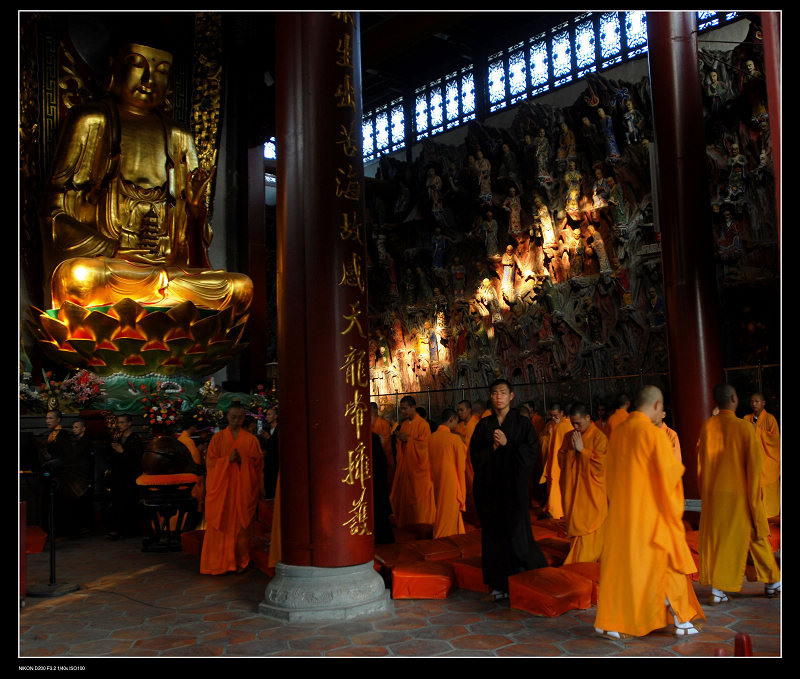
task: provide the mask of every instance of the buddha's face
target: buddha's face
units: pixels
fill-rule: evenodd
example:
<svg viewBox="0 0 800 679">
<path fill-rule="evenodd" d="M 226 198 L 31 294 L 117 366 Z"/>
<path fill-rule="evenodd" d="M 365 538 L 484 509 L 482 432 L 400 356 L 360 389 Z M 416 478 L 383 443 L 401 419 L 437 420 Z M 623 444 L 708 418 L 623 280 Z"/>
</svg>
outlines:
<svg viewBox="0 0 800 679">
<path fill-rule="evenodd" d="M 158 49 L 136 44 L 128 44 L 121 49 L 115 67 L 115 84 L 114 91 L 124 104 L 135 110 L 152 110 L 161 104 L 168 88 L 173 59 L 170 53 Z"/>
</svg>

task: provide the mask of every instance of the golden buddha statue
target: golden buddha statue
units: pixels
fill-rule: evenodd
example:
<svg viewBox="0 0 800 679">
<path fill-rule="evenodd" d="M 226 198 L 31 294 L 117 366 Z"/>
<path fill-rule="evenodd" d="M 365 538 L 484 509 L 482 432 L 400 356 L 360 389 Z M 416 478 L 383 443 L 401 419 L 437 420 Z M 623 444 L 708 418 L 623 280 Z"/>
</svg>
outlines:
<svg viewBox="0 0 800 679">
<path fill-rule="evenodd" d="M 212 175 L 200 168 L 192 136 L 162 111 L 173 61 L 169 51 L 136 43 L 125 43 L 114 56 L 108 97 L 73 107 L 64 123 L 53 165 L 54 169 L 42 206 L 43 250 L 46 296 L 52 299 L 51 310 L 31 309 L 30 328 L 46 355 L 69 366 L 89 369 L 101 375 L 209 375 L 222 367 L 245 346 L 242 341 L 253 293 L 252 281 L 245 275 L 211 268 L 206 252 L 212 235 L 206 216 L 205 196 Z"/>
<path fill-rule="evenodd" d="M 167 90 L 173 61 L 171 53 L 132 42 L 122 46 L 113 60 L 109 97 L 73 108 L 65 122 L 54 161 L 54 170 L 46 195 L 43 218 L 45 275 L 50 284 L 53 310 L 69 302 L 84 308 L 109 306 L 128 298 L 145 307 L 172 307 L 188 301 L 200 309 L 231 310 L 234 319 L 246 314 L 252 299 L 252 281 L 245 275 L 212 269 L 206 256 L 212 233 L 206 218 L 204 198 L 211 176 L 198 167 L 197 153 L 191 135 L 160 110 Z"/>
</svg>

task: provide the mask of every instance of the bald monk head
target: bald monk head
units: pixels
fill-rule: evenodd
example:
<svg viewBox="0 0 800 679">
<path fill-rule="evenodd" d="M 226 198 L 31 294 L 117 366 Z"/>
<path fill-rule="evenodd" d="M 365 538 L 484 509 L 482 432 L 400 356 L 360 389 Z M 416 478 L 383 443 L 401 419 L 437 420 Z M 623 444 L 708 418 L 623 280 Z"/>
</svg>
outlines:
<svg viewBox="0 0 800 679">
<path fill-rule="evenodd" d="M 728 384 L 723 383 L 718 385 L 714 388 L 713 395 L 714 400 L 719 410 L 730 410 L 735 411 L 738 404 L 738 397 L 735 388 Z"/>
<path fill-rule="evenodd" d="M 654 425 L 659 425 L 661 421 L 661 415 L 663 408 L 663 395 L 661 391 L 658 387 L 651 385 L 645 385 L 638 393 L 634 402 L 634 410 L 642 413 L 648 417 Z"/>
<path fill-rule="evenodd" d="M 459 421 L 459 416 L 456 411 L 450 408 L 445 408 L 441 414 L 441 424 L 447 426 L 451 431 L 455 432 L 456 427 Z"/>
<path fill-rule="evenodd" d="M 548 418 L 557 424 L 559 423 L 564 414 L 562 407 L 560 403 L 554 402 L 550 407 L 548 411 Z"/>
<path fill-rule="evenodd" d="M 765 407 L 766 402 L 763 394 L 756 392 L 751 395 L 750 398 L 749 404 L 754 416 L 757 417 L 762 413 Z"/>
<path fill-rule="evenodd" d="M 617 396 L 615 404 L 617 409 L 629 410 L 630 405 L 630 398 L 626 393 L 622 393 Z"/>
</svg>

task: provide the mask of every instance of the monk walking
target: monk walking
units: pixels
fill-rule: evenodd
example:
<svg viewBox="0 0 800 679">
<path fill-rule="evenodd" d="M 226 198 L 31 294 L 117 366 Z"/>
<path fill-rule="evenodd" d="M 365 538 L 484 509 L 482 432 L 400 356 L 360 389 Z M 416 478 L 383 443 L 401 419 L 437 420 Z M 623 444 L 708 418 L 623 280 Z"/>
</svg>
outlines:
<svg viewBox="0 0 800 679">
<path fill-rule="evenodd" d="M 613 639 L 643 636 L 656 629 L 671 626 L 675 635 L 682 636 L 695 634 L 700 630 L 699 620 L 705 618 L 689 578 L 696 568 L 687 543 L 682 519 L 684 503 L 682 480 L 684 468 L 675 458 L 667 437 L 657 427 L 664 398 L 658 388 L 647 385 L 639 392 L 634 403 L 634 411 L 612 434 L 608 444 L 606 471 L 609 506 L 605 541 L 600 561 L 601 567 L 595 628 L 598 633 Z"/>
<path fill-rule="evenodd" d="M 431 432 L 428 422 L 416 412 L 416 400 L 411 396 L 404 396 L 400 402 L 400 415 L 402 423 L 396 433 L 396 438 L 400 442 L 391 494 L 391 503 L 396 522 L 398 527 L 421 524 L 433 524 L 436 517 L 436 510 L 433 483 L 431 475 L 429 452 L 429 443 Z"/>
<path fill-rule="evenodd" d="M 243 429 L 245 411 L 241 405 L 233 404 L 227 412 L 228 427 L 215 434 L 210 441 L 206 457 L 207 474 L 205 507 L 206 515 L 206 528 L 201 556 L 200 573 L 213 575 L 222 574 L 230 571 L 243 572 L 250 560 L 250 548 L 259 497 L 263 494 L 263 459 L 257 438 Z"/>
<path fill-rule="evenodd" d="M 465 528 L 462 513 L 466 508 L 466 467 L 467 447 L 455 431 L 458 420 L 456 412 L 451 409 L 444 409 L 441 418 L 442 423 L 430 437 L 429 449 L 436 507 L 436 518 L 434 523 L 433 538 L 465 533 Z"/>
<path fill-rule="evenodd" d="M 508 381 L 500 378 L 490 385 L 491 414 L 481 419 L 475 429 L 470 444 L 470 454 L 475 472 L 474 493 L 477 511 L 481 523 L 483 579 L 490 589 L 494 601 L 508 598 L 508 577 L 519 572 L 547 566 L 547 561 L 533 538 L 530 519 L 529 500 L 529 480 L 539 452 L 538 440 L 530 420 L 510 407 L 514 394 Z"/>
<path fill-rule="evenodd" d="M 564 415 L 564 411 L 559 403 L 553 403 L 549 412 L 550 418 L 553 423 L 551 432 L 548 441 L 547 457 L 544 463 L 543 477 L 547 484 L 547 502 L 546 509 L 551 518 L 558 520 L 564 518 L 564 511 L 562 501 L 560 483 L 560 471 L 558 454 L 564 439 L 573 429 L 571 422 Z"/>
<path fill-rule="evenodd" d="M 564 563 L 587 562 L 599 562 L 603 546 L 608 508 L 605 472 L 607 447 L 608 441 L 604 433 L 592 422 L 588 408 L 583 404 L 577 403 L 570 406 L 569 419 L 574 429 L 572 433 L 565 436 L 559 452 L 560 484 L 568 537 L 570 538 L 570 550 Z"/>
<path fill-rule="evenodd" d="M 756 433 L 764 451 L 764 462 L 762 467 L 761 482 L 764 498 L 765 510 L 768 518 L 777 517 L 780 513 L 780 434 L 777 419 L 765 410 L 765 399 L 761 393 L 753 393 L 750 398 L 750 405 L 752 413 L 745 415 L 744 419 L 754 425 Z"/>
<path fill-rule="evenodd" d="M 725 590 L 736 592 L 741 590 L 749 554 L 753 563 L 757 580 L 765 583 L 765 595 L 774 596 L 781 592 L 780 573 L 769 540 L 770 531 L 762 495 L 761 481 L 764 453 L 753 426 L 735 414 L 739 402 L 736 390 L 729 384 L 721 384 L 714 388 L 714 399 L 720 412 L 703 422 L 698 442 L 698 483 L 702 505 L 699 530 L 700 584 L 711 585 L 711 604 L 715 605 L 729 601 Z"/>
<path fill-rule="evenodd" d="M 616 403 L 616 407 L 613 413 L 612 412 L 605 424 L 604 432 L 609 439 L 614 429 L 622 422 L 626 420 L 629 415 L 630 399 L 626 394 L 622 393 L 617 396 Z"/>
</svg>

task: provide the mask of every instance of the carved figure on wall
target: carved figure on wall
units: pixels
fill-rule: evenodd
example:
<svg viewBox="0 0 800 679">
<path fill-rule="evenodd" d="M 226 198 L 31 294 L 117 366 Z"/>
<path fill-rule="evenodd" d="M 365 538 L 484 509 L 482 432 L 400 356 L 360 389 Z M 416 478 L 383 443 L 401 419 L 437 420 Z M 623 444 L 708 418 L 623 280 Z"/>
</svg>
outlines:
<svg viewBox="0 0 800 679">
<path fill-rule="evenodd" d="M 722 113 L 723 108 L 729 97 L 729 89 L 727 84 L 719 78 L 719 73 L 715 70 L 711 70 L 708 75 L 705 85 L 705 93 L 709 100 L 709 109 L 712 116 L 718 116 Z"/>
<path fill-rule="evenodd" d="M 606 158 L 612 161 L 619 159 L 620 155 L 613 124 L 613 120 L 610 116 L 606 114 L 604 108 L 598 108 L 597 112 L 599 120 L 598 123 L 605 145 Z"/>
<path fill-rule="evenodd" d="M 565 202 L 565 211 L 575 219 L 580 219 L 580 206 L 581 188 L 583 176 L 577 168 L 574 160 L 568 161 L 568 168 L 563 178 L 566 189 Z"/>
<path fill-rule="evenodd" d="M 511 149 L 508 144 L 504 143 L 502 146 L 502 156 L 501 163 L 498 169 L 498 178 L 502 179 L 506 179 L 514 183 L 518 183 L 519 171 L 516 155 Z"/>
<path fill-rule="evenodd" d="M 46 281 L 51 287 L 53 308 L 57 308 L 67 301 L 88 307 L 112 304 L 129 297 L 142 304 L 173 306 L 189 300 L 197 306 L 218 310 L 231 308 L 237 317 L 246 313 L 252 298 L 252 281 L 245 275 L 211 269 L 206 252 L 212 235 L 206 218 L 205 193 L 212 177 L 201 170 L 191 134 L 161 112 L 172 66 L 172 54 L 150 46 L 126 43 L 115 54 L 109 98 L 72 108 L 62 130 L 45 201 L 44 218 Z"/>
<path fill-rule="evenodd" d="M 543 183 L 551 183 L 550 159 L 551 151 L 550 143 L 544 128 L 540 128 L 536 137 L 532 142 L 534 153 L 536 178 Z"/>
<path fill-rule="evenodd" d="M 476 156 L 476 167 L 478 172 L 479 198 L 485 203 L 490 203 L 492 199 L 491 174 L 491 163 L 484 155 L 482 151 L 478 150 Z"/>
<path fill-rule="evenodd" d="M 732 143 L 730 152 L 727 163 L 729 168 L 728 181 L 728 192 L 727 199 L 733 201 L 738 199 L 745 193 L 745 181 L 747 161 L 746 157 L 740 151 L 739 143 Z"/>
<path fill-rule="evenodd" d="M 559 145 L 557 151 L 557 158 L 561 163 L 576 158 L 576 145 L 575 136 L 571 129 L 568 126 L 566 122 L 562 122 L 560 126 Z"/>
<path fill-rule="evenodd" d="M 583 116 L 580 129 L 580 133 L 583 149 L 589 156 L 590 161 L 593 163 L 603 159 L 602 142 L 596 126 L 587 116 Z"/>
<path fill-rule="evenodd" d="M 592 188 L 592 202 L 595 209 L 608 206 L 608 198 L 610 191 L 610 186 L 603 174 L 602 166 L 598 165 L 594 170 L 595 177 Z"/>
<path fill-rule="evenodd" d="M 521 215 L 522 213 L 522 206 L 521 201 L 514 187 L 510 187 L 506 198 L 503 203 L 502 207 L 508 214 L 508 228 L 509 234 L 513 235 L 519 233 L 522 229 Z"/>
<path fill-rule="evenodd" d="M 628 99 L 625 103 L 625 111 L 623 114 L 623 123 L 625 131 L 625 137 L 628 144 L 638 143 L 641 138 L 641 130 L 644 119 L 642 113 L 635 109 L 632 100 Z"/>
<path fill-rule="evenodd" d="M 606 183 L 608 187 L 608 194 L 607 201 L 610 208 L 609 213 L 611 217 L 613 224 L 622 224 L 627 222 L 627 207 L 625 203 L 622 187 L 617 182 L 613 175 L 606 178 Z"/>
<path fill-rule="evenodd" d="M 742 77 L 742 90 L 748 98 L 753 116 L 758 116 L 766 113 L 766 82 L 763 73 L 757 68 L 753 59 L 747 59 L 744 64 L 745 71 Z"/>
<path fill-rule="evenodd" d="M 498 236 L 499 226 L 491 211 L 487 211 L 482 226 L 485 248 L 487 257 L 491 259 L 499 256 Z"/>
<path fill-rule="evenodd" d="M 432 215 L 437 219 L 441 219 L 442 213 L 441 193 L 442 187 L 442 180 L 436 173 L 435 168 L 431 167 L 427 170 L 426 182 L 426 186 L 428 198 L 430 202 Z"/>
</svg>

